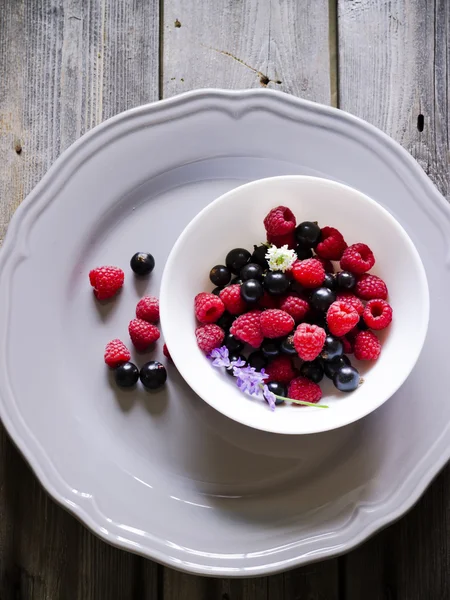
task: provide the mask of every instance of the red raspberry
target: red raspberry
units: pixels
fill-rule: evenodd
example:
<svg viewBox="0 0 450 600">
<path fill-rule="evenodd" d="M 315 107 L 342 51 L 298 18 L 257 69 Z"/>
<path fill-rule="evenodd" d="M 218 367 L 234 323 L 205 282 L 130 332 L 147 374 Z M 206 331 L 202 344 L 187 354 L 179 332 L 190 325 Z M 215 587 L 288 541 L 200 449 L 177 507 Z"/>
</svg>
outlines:
<svg viewBox="0 0 450 600">
<path fill-rule="evenodd" d="M 353 294 L 348 292 L 341 292 L 337 294 L 337 300 L 344 302 L 355 308 L 358 313 L 358 315 L 362 315 L 364 310 L 364 306 L 360 299 Z"/>
<path fill-rule="evenodd" d="M 165 343 L 163 346 L 163 353 L 166 358 L 173 362 L 167 346 Z"/>
<path fill-rule="evenodd" d="M 225 288 L 220 292 L 219 296 L 228 312 L 233 315 L 239 315 L 245 312 L 247 306 L 245 302 L 242 298 L 240 292 L 240 285 L 234 284 Z"/>
<path fill-rule="evenodd" d="M 225 332 L 217 325 L 213 324 L 209 324 L 197 328 L 195 332 L 196 337 L 198 346 L 203 352 L 208 353 L 216 348 L 221 346 L 225 336 Z"/>
<path fill-rule="evenodd" d="M 295 280 L 306 288 L 314 288 L 319 286 L 324 282 L 325 272 L 324 268 L 319 260 L 312 258 L 300 261 L 298 259 L 294 264 L 292 270 L 292 274 Z"/>
<path fill-rule="evenodd" d="M 317 403 L 322 397 L 322 392 L 320 386 L 312 381 L 302 376 L 300 376 L 290 382 L 288 390 L 288 397 L 292 399 L 313 403 Z"/>
<path fill-rule="evenodd" d="M 347 335 L 340 338 L 340 340 L 343 345 L 343 353 L 346 354 L 352 354 L 353 352 L 353 341 L 351 335 Z"/>
<path fill-rule="evenodd" d="M 269 377 L 266 382 L 274 381 L 287 384 L 296 377 L 296 372 L 293 367 L 291 359 L 287 356 L 278 356 L 271 361 L 265 370 Z"/>
<path fill-rule="evenodd" d="M 335 301 L 329 308 L 326 317 L 327 323 L 331 334 L 340 337 L 344 335 L 353 329 L 359 321 L 359 316 L 357 310 L 351 305 L 346 302 L 340 301 Z"/>
<path fill-rule="evenodd" d="M 357 243 L 347 248 L 343 254 L 340 263 L 342 270 L 346 270 L 356 274 L 362 274 L 370 270 L 375 265 L 375 259 L 373 253 L 367 245 L 362 243 Z"/>
<path fill-rule="evenodd" d="M 124 284 L 124 272 L 120 268 L 112 266 L 102 266 L 90 271 L 89 276 L 91 286 L 94 288 L 94 295 L 99 300 L 105 300 L 114 296 Z"/>
<path fill-rule="evenodd" d="M 196 318 L 202 323 L 206 324 L 216 322 L 222 315 L 225 310 L 224 302 L 217 296 L 211 293 L 206 293 L 204 292 L 197 295 L 194 300 L 195 314 Z"/>
<path fill-rule="evenodd" d="M 270 295 L 266 290 L 263 295 L 258 302 L 258 306 L 262 308 L 268 309 L 272 309 L 279 308 L 280 298 L 275 296 Z"/>
<path fill-rule="evenodd" d="M 310 308 L 308 302 L 304 298 L 291 295 L 287 295 L 282 301 L 280 305 L 280 309 L 286 312 L 293 317 L 294 321 L 297 323 L 303 320 L 308 312 Z"/>
<path fill-rule="evenodd" d="M 129 361 L 131 356 L 129 351 L 122 341 L 118 339 L 114 339 L 107 344 L 105 349 L 104 358 L 105 363 L 110 367 L 114 368 L 124 363 Z"/>
<path fill-rule="evenodd" d="M 136 307 L 136 317 L 143 320 L 147 321 L 151 323 L 157 323 L 159 320 L 159 300 L 155 297 L 150 296 L 146 296 L 141 299 L 138 303 Z"/>
<path fill-rule="evenodd" d="M 382 279 L 375 275 L 369 274 L 365 274 L 360 277 L 357 282 L 355 288 L 355 292 L 357 296 L 364 300 L 379 299 L 387 300 L 388 294 L 387 286 Z"/>
<path fill-rule="evenodd" d="M 373 299 L 367 303 L 363 314 L 363 318 L 368 327 L 375 330 L 381 330 L 387 327 L 391 323 L 393 312 L 392 308 L 384 299 Z"/>
<path fill-rule="evenodd" d="M 295 324 L 292 316 L 283 310 L 275 309 L 270 309 L 261 313 L 260 320 L 261 331 L 262 331 L 264 337 L 271 339 L 286 336 L 293 330 Z"/>
<path fill-rule="evenodd" d="M 156 326 L 140 319 L 133 319 L 129 324 L 129 334 L 132 341 L 137 350 L 142 351 L 146 350 L 149 346 L 158 340 L 160 336 L 160 331 Z"/>
<path fill-rule="evenodd" d="M 312 361 L 319 355 L 323 348 L 326 336 L 325 330 L 318 326 L 305 323 L 301 323 L 297 328 L 294 334 L 294 346 L 300 358 L 305 361 Z"/>
<path fill-rule="evenodd" d="M 320 261 L 326 273 L 330 273 L 332 274 L 335 272 L 333 264 L 331 260 L 318 257 L 314 257 Z"/>
<path fill-rule="evenodd" d="M 264 220 L 264 224 L 267 234 L 271 236 L 283 236 L 294 231 L 296 224 L 295 216 L 289 208 L 282 206 L 278 206 L 270 211 Z"/>
<path fill-rule="evenodd" d="M 360 331 L 356 336 L 354 344 L 354 355 L 357 360 L 377 360 L 381 351 L 381 343 L 373 332 L 369 331 Z"/>
<path fill-rule="evenodd" d="M 267 241 L 272 244 L 278 248 L 280 248 L 285 245 L 287 245 L 289 249 L 293 249 L 296 247 L 296 243 L 295 239 L 294 232 L 292 232 L 279 236 L 275 236 L 267 234 Z"/>
<path fill-rule="evenodd" d="M 340 260 L 347 245 L 341 233 L 336 229 L 332 227 L 325 227 L 321 229 L 321 240 L 318 244 L 315 249 L 316 254 L 321 258 L 335 261 Z"/>
<path fill-rule="evenodd" d="M 253 310 L 238 317 L 233 323 L 230 330 L 233 336 L 255 348 L 259 348 L 264 338 L 263 334 L 261 330 L 260 319 L 261 312 L 258 310 Z"/>
</svg>

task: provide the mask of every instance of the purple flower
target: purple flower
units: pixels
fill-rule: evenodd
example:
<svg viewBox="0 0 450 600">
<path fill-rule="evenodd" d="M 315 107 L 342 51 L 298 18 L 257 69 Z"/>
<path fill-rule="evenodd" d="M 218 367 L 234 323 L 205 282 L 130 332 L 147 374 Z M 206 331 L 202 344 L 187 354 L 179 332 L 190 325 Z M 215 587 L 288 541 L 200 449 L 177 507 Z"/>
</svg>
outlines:
<svg viewBox="0 0 450 600">
<path fill-rule="evenodd" d="M 261 391 L 261 387 L 268 376 L 263 371 L 259 372 L 253 367 L 249 366 L 245 367 L 235 367 L 233 369 L 233 373 L 237 380 L 237 384 L 241 391 L 249 393 L 251 395 L 259 395 Z"/>
<path fill-rule="evenodd" d="M 212 364 L 215 367 L 222 367 L 229 368 L 231 364 L 229 358 L 229 352 L 227 346 L 222 346 L 221 348 L 217 348 L 211 351 L 207 357 L 213 361 Z"/>
<path fill-rule="evenodd" d="M 270 406 L 271 410 L 275 410 L 275 400 L 276 400 L 275 396 L 269 389 L 267 385 L 264 385 L 263 390 L 263 395 L 266 400 Z"/>
</svg>

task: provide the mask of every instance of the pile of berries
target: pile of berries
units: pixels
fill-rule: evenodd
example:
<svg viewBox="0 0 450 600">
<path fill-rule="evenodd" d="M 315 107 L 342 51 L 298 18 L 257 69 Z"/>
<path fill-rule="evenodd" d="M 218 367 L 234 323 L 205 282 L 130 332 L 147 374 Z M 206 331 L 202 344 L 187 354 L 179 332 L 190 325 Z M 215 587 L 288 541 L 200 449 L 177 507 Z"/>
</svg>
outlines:
<svg viewBox="0 0 450 600">
<path fill-rule="evenodd" d="M 119 387 L 128 388 L 135 386 L 139 379 L 146 388 L 152 390 L 160 388 L 165 382 L 167 378 L 166 368 L 159 361 L 150 361 L 143 365 L 140 370 L 134 363 L 130 362 L 131 356 L 129 349 L 120 339 L 115 339 L 107 343 L 104 354 L 104 361 L 114 372 L 115 381 Z M 157 298 L 152 296 L 146 296 L 139 301 L 136 307 L 136 318 L 130 321 L 128 329 L 131 340 L 137 351 L 147 351 L 160 337 L 160 332 L 156 324 L 159 322 L 159 302 Z M 108 300 L 114 297 L 119 292 L 123 285 L 125 276 L 122 269 L 112 266 L 103 266 L 90 271 L 89 278 L 95 297 L 99 300 Z M 135 254 L 130 261 L 130 265 L 135 274 L 139 276 L 149 275 L 154 270 L 155 262 L 151 254 L 139 252 Z M 165 345 L 163 351 L 166 357 L 171 358 Z"/>
<path fill-rule="evenodd" d="M 355 390 L 363 380 L 347 356 L 351 354 L 359 361 L 377 361 L 381 351 L 381 344 L 375 332 L 386 328 L 392 322 L 392 309 L 388 302 L 387 286 L 380 277 L 368 273 L 375 263 L 375 258 L 370 248 L 364 243 L 347 244 L 341 232 L 330 226 L 321 227 L 315 222 L 304 221 L 298 225 L 290 208 L 279 206 L 270 211 L 264 220 L 268 242 L 255 247 L 252 253 L 243 248 L 232 249 L 225 258 L 225 264 L 213 266 L 209 277 L 215 287 L 212 291 L 199 293 L 194 300 L 195 315 L 199 324 L 195 332 L 199 348 L 207 354 L 226 345 L 231 361 L 241 360 L 257 371 L 265 370 L 269 389 L 278 396 L 315 403 L 321 399 L 322 393 L 319 383 L 325 376 L 331 379 L 338 390 L 348 392 Z"/>
</svg>

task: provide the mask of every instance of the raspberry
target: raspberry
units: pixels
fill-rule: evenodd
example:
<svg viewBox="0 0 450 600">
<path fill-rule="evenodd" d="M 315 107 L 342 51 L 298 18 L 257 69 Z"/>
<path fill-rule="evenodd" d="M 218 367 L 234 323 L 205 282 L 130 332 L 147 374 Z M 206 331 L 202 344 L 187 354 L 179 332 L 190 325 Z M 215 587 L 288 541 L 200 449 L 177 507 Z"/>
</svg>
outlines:
<svg viewBox="0 0 450 600">
<path fill-rule="evenodd" d="M 321 258 L 335 261 L 340 260 L 347 246 L 347 245 L 341 233 L 336 229 L 332 227 L 325 227 L 321 229 L 321 240 L 315 249 L 316 254 Z"/>
<path fill-rule="evenodd" d="M 222 301 L 226 309 L 230 314 L 235 315 L 239 315 L 245 312 L 247 306 L 245 302 L 241 297 L 240 290 L 240 285 L 234 284 L 225 288 L 220 292 L 219 297 Z"/>
<path fill-rule="evenodd" d="M 271 339 L 286 336 L 293 330 L 295 324 L 292 316 L 283 310 L 275 309 L 270 309 L 261 313 L 260 320 L 261 331 L 264 337 Z"/>
<path fill-rule="evenodd" d="M 289 249 L 293 249 L 296 247 L 296 243 L 294 233 L 293 231 L 286 234 L 280 236 L 276 236 L 267 234 L 267 241 L 272 244 L 278 248 L 280 248 L 285 245 L 287 245 Z"/>
<path fill-rule="evenodd" d="M 114 296 L 124 284 L 124 272 L 120 268 L 112 266 L 102 266 L 90 271 L 89 276 L 91 286 L 94 288 L 94 295 L 99 300 L 105 300 Z"/>
<path fill-rule="evenodd" d="M 315 325 L 305 323 L 301 323 L 297 328 L 294 334 L 294 346 L 300 358 L 305 361 L 313 361 L 320 353 L 324 345 L 326 334 L 324 329 Z"/>
<path fill-rule="evenodd" d="M 319 260 L 312 258 L 300 261 L 298 259 L 294 264 L 292 270 L 292 274 L 295 280 L 306 288 L 314 288 L 319 286 L 323 283 L 325 275 L 325 269 Z"/>
<path fill-rule="evenodd" d="M 391 323 L 393 311 L 390 305 L 384 299 L 372 299 L 366 305 L 363 315 L 364 320 L 368 327 L 375 330 L 381 330 L 387 327 Z"/>
<path fill-rule="evenodd" d="M 351 305 L 346 302 L 340 301 L 335 301 L 329 308 L 326 317 L 327 323 L 331 334 L 340 337 L 344 335 L 353 329 L 359 321 L 359 316 L 357 310 Z"/>
<path fill-rule="evenodd" d="M 280 309 L 286 312 L 293 317 L 294 321 L 297 323 L 303 320 L 308 312 L 310 308 L 308 302 L 304 298 L 291 295 L 285 297 L 282 301 L 280 305 Z"/>
<path fill-rule="evenodd" d="M 382 279 L 375 275 L 365 274 L 360 277 L 356 284 L 355 292 L 358 297 L 365 300 L 378 299 L 386 300 L 388 296 L 387 286 Z"/>
<path fill-rule="evenodd" d="M 213 294 L 204 292 L 197 295 L 194 301 L 195 311 L 195 315 L 199 322 L 204 323 L 204 324 L 216 322 L 222 315 L 225 310 L 224 302 L 220 298 Z"/>
<path fill-rule="evenodd" d="M 302 376 L 300 376 L 290 382 L 288 390 L 288 397 L 292 399 L 313 403 L 317 403 L 322 397 L 322 392 L 320 386 L 312 381 Z"/>
<path fill-rule="evenodd" d="M 165 357 L 171 361 L 172 361 L 172 359 L 167 346 L 165 343 L 163 346 L 163 353 Z"/>
<path fill-rule="evenodd" d="M 354 355 L 357 360 L 377 360 L 381 351 L 381 343 L 373 332 L 369 331 L 360 331 L 356 336 L 354 344 Z"/>
<path fill-rule="evenodd" d="M 110 367 L 114 368 L 120 365 L 129 361 L 131 356 L 129 351 L 125 345 L 118 339 L 114 339 L 107 344 L 105 349 L 104 358 L 105 363 Z"/>
<path fill-rule="evenodd" d="M 149 346 L 158 340 L 160 336 L 160 331 L 156 326 L 140 319 L 133 319 L 129 324 L 129 334 L 132 341 L 137 350 L 142 351 L 146 350 L 148 346 Z"/>
<path fill-rule="evenodd" d="M 344 252 L 340 261 L 341 270 L 346 270 L 356 274 L 362 274 L 370 270 L 375 265 L 375 259 L 373 253 L 367 245 L 362 243 L 357 243 L 347 248 Z"/>
<path fill-rule="evenodd" d="M 364 310 L 364 306 L 360 299 L 355 296 L 354 294 L 346 292 L 341 292 L 337 294 L 337 301 L 341 301 L 346 303 L 355 308 L 358 313 L 358 315 L 362 315 Z"/>
<path fill-rule="evenodd" d="M 331 260 L 318 257 L 315 257 L 316 259 L 320 261 L 326 273 L 330 273 L 332 274 L 335 272 L 334 267 L 331 261 Z"/>
<path fill-rule="evenodd" d="M 208 324 L 197 328 L 195 332 L 196 337 L 198 346 L 203 352 L 208 353 L 221 345 L 223 341 L 225 336 L 225 332 L 217 325 L 212 324 Z"/>
<path fill-rule="evenodd" d="M 274 358 L 265 369 L 265 373 L 269 375 L 269 377 L 266 382 L 276 381 L 277 382 L 286 384 L 296 377 L 296 372 L 293 367 L 291 359 L 287 356 L 279 356 Z"/>
<path fill-rule="evenodd" d="M 136 317 L 143 320 L 147 321 L 151 323 L 157 323 L 159 320 L 159 300 L 155 297 L 150 296 L 146 296 L 141 299 L 138 303 L 136 307 Z"/>
<path fill-rule="evenodd" d="M 352 354 L 353 352 L 353 341 L 351 335 L 347 335 L 340 338 L 340 340 L 343 345 L 343 353 L 346 354 Z"/>
<path fill-rule="evenodd" d="M 294 231 L 296 224 L 295 216 L 289 208 L 282 206 L 278 206 L 270 211 L 264 220 L 264 225 L 268 236 L 283 236 Z"/>
<path fill-rule="evenodd" d="M 270 295 L 267 291 L 264 291 L 264 293 L 260 300 L 258 301 L 258 305 L 262 308 L 270 309 L 279 308 L 279 298 L 275 296 Z"/>
<path fill-rule="evenodd" d="M 259 348 L 264 338 L 263 334 L 261 330 L 260 319 L 261 312 L 258 310 L 253 310 L 238 317 L 233 323 L 230 329 L 231 335 L 255 348 Z"/>
</svg>

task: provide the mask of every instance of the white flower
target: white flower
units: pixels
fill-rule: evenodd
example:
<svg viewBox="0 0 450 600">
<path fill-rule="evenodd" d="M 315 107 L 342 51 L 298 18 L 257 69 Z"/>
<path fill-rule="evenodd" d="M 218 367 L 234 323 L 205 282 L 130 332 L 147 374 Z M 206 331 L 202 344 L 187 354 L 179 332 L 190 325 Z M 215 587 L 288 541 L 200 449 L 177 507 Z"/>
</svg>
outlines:
<svg viewBox="0 0 450 600">
<path fill-rule="evenodd" d="M 281 248 L 277 248 L 276 246 L 272 245 L 267 251 L 265 257 L 268 262 L 270 270 L 275 271 L 279 271 L 284 272 L 290 270 L 297 259 L 296 254 L 294 250 L 289 249 L 287 245 L 282 246 Z"/>
</svg>

